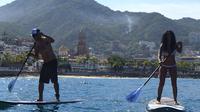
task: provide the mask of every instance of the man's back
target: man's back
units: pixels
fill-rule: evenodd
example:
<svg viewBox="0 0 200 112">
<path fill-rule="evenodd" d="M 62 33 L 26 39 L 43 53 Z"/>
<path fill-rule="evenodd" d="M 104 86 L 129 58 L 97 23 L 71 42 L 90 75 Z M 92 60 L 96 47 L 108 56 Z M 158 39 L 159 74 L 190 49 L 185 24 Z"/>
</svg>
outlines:
<svg viewBox="0 0 200 112">
<path fill-rule="evenodd" d="M 43 62 L 48 62 L 53 60 L 57 58 L 56 57 L 54 53 L 51 45 L 51 41 L 47 38 L 43 38 L 38 41 L 36 41 L 36 45 L 35 48 L 36 52 L 37 52 L 41 55 L 43 60 L 45 61 Z"/>
</svg>

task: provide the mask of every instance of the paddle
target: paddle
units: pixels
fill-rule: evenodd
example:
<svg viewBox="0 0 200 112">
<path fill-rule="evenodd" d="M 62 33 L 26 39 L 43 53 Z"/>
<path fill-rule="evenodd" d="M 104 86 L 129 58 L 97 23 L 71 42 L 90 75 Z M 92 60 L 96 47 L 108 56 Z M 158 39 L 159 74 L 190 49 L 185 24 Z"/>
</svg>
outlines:
<svg viewBox="0 0 200 112">
<path fill-rule="evenodd" d="M 136 101 L 139 96 L 139 94 L 140 94 L 142 89 L 149 81 L 154 75 L 156 71 L 160 68 L 161 64 L 159 64 L 159 65 L 153 72 L 145 82 L 144 84 L 137 89 L 130 93 L 126 98 L 128 102 L 136 102 Z M 171 54 L 165 58 L 163 62 L 165 62 L 167 59 Z"/>
<path fill-rule="evenodd" d="M 18 78 L 18 77 L 22 71 L 24 66 L 25 66 L 25 64 L 27 61 L 29 57 L 29 55 L 32 51 L 35 45 L 33 45 L 33 46 L 30 50 L 22 66 L 20 70 L 16 76 L 17 77 L 8 84 L 8 88 L 9 92 L 12 92 L 12 90 Z"/>
<path fill-rule="evenodd" d="M 142 89 L 149 81 L 154 75 L 156 71 L 160 68 L 161 64 L 159 64 L 159 65 L 153 72 L 145 82 L 144 84 L 137 89 L 132 92 L 126 97 L 127 101 L 131 102 L 135 102 L 139 96 L 139 94 L 140 94 Z M 180 53 L 182 52 L 182 41 L 181 43 L 180 41 L 176 43 L 176 48 L 174 49 Z M 164 60 L 162 63 L 166 61 L 175 51 L 174 51 L 168 55 Z"/>
<path fill-rule="evenodd" d="M 140 93 L 141 93 L 142 88 L 145 86 L 154 75 L 156 71 L 160 68 L 161 65 L 159 65 L 153 72 L 145 82 L 144 84 L 137 89 L 132 92 L 126 97 L 127 101 L 132 102 L 136 102 L 137 98 L 138 98 Z"/>
</svg>

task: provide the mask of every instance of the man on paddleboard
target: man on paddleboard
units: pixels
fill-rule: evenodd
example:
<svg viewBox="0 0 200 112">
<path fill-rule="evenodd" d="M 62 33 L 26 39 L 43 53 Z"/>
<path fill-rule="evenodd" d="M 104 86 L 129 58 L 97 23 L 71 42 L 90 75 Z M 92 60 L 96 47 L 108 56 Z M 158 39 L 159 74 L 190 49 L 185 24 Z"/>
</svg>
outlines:
<svg viewBox="0 0 200 112">
<path fill-rule="evenodd" d="M 55 42 L 53 38 L 46 35 L 41 32 L 40 31 L 39 29 L 35 28 L 32 31 L 32 37 L 33 37 L 35 41 L 34 46 L 34 53 L 31 53 L 28 55 L 32 56 L 37 59 L 42 58 L 44 62 L 42 66 L 42 68 L 40 72 L 39 84 L 38 87 L 39 95 L 39 99 L 36 101 L 43 101 L 43 97 L 44 83 L 49 83 L 50 79 L 54 86 L 55 92 L 55 96 L 57 101 L 60 101 L 59 98 L 60 97 L 59 92 L 59 86 L 57 72 L 57 60 L 52 48 L 51 43 Z"/>
</svg>

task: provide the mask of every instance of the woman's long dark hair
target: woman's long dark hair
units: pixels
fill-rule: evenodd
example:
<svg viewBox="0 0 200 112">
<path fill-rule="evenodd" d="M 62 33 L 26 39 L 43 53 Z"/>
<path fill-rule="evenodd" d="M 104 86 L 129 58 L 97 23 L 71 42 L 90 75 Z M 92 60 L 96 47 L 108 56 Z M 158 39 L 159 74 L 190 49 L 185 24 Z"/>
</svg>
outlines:
<svg viewBox="0 0 200 112">
<path fill-rule="evenodd" d="M 167 31 L 163 34 L 161 42 L 162 46 L 161 48 L 162 50 L 171 54 L 176 48 L 176 39 L 175 35 L 173 31 Z M 171 39 L 171 41 L 169 45 L 168 44 L 168 35 L 170 35 Z"/>
</svg>

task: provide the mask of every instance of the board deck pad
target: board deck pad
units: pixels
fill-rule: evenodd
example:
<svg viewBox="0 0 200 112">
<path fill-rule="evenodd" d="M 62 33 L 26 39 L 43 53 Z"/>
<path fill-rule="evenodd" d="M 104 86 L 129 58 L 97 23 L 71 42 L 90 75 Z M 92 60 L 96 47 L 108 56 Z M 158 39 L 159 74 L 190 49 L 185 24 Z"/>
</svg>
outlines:
<svg viewBox="0 0 200 112">
<path fill-rule="evenodd" d="M 161 100 L 161 104 L 156 104 L 157 99 L 156 101 L 156 99 L 151 100 L 148 104 L 147 107 L 147 111 L 150 112 L 185 112 L 185 108 L 182 106 L 180 105 L 182 104 L 176 105 L 174 103 L 174 99 L 173 99 L 166 97 L 162 97 Z"/>
<path fill-rule="evenodd" d="M 79 100 L 73 100 L 61 101 L 57 102 L 59 101 L 0 101 L 0 104 L 4 104 L 5 106 L 5 104 L 10 105 L 16 105 L 20 104 L 29 105 L 41 105 L 56 104 L 64 104 L 77 103 L 83 101 L 81 100 L 77 99 Z"/>
</svg>

